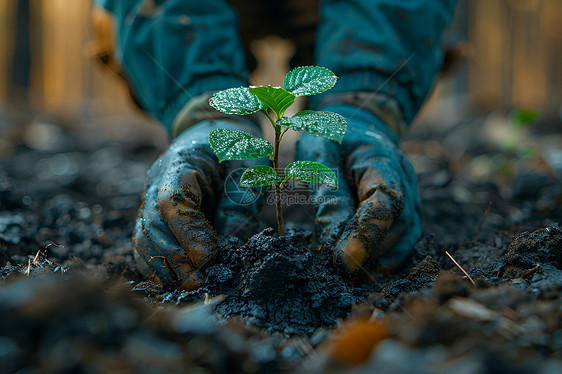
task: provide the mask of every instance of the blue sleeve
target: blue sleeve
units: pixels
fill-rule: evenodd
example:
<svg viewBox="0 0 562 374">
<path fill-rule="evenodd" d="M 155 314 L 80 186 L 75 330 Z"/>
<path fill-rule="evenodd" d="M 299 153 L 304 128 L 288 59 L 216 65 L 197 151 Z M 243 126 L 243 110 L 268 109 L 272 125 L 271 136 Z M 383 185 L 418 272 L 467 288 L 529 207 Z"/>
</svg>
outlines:
<svg viewBox="0 0 562 374">
<path fill-rule="evenodd" d="M 176 115 L 190 99 L 206 92 L 238 86 L 248 86 L 248 80 L 244 50 L 239 36 L 238 15 L 227 0 L 200 1 L 164 0 L 95 0 L 95 6 L 101 7 L 112 14 L 114 21 L 114 37 L 115 47 L 114 56 L 141 106 L 169 129 Z"/>
<path fill-rule="evenodd" d="M 457 0 L 324 0 L 321 4 L 315 49 L 315 60 L 316 64 L 330 68 L 340 77 L 338 83 L 330 93 L 358 92 L 363 91 L 386 95 L 396 100 L 400 104 L 406 124 L 411 123 L 427 96 L 442 62 L 441 37 L 453 18 Z"/>
</svg>

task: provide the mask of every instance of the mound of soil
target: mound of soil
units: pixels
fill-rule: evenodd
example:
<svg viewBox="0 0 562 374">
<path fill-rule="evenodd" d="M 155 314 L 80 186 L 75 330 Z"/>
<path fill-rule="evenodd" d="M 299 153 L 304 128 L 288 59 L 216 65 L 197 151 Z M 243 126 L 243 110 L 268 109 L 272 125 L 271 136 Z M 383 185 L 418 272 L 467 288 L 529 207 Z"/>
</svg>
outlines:
<svg viewBox="0 0 562 374">
<path fill-rule="evenodd" d="M 225 300 L 216 307 L 216 312 L 225 318 L 238 316 L 251 325 L 266 329 L 271 332 L 281 332 L 288 337 L 295 334 L 312 335 L 319 327 L 330 326 L 349 315 L 352 305 L 366 298 L 366 291 L 349 287 L 341 277 L 333 264 L 329 248 L 311 243 L 310 236 L 290 229 L 285 237 L 278 237 L 270 227 L 251 238 L 244 244 L 234 239 L 220 247 L 216 257 L 218 262 L 204 271 L 205 281 L 202 288 L 193 292 L 174 292 L 162 294 L 162 299 L 167 302 L 183 303 L 187 301 L 200 300 L 205 293 L 215 296 L 222 294 L 226 296 Z"/>
</svg>

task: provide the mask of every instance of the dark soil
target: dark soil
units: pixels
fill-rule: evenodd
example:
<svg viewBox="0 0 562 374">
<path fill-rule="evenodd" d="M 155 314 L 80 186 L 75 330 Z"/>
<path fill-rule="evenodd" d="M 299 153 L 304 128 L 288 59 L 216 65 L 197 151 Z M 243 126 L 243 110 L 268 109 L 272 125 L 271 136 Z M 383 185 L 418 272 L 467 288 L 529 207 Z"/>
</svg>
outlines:
<svg viewBox="0 0 562 374">
<path fill-rule="evenodd" d="M 270 228 L 243 242 L 225 237 L 214 262 L 204 270 L 205 284 L 197 291 L 166 291 L 141 276 L 134 262 L 130 237 L 144 185 L 144 173 L 163 147 L 146 141 L 109 142 L 91 139 L 55 124 L 43 127 L 58 134 L 59 143 L 39 146 L 21 141 L 31 123 L 17 123 L 18 137 L 6 121 L 0 130 L 11 155 L 0 160 L 0 372 L 66 372 L 339 372 L 353 369 L 359 372 L 415 373 L 546 373 L 562 371 L 562 230 L 556 222 L 562 222 L 562 195 L 560 176 L 537 161 L 537 171 L 476 183 L 467 178 L 465 165 L 474 156 L 498 151 L 476 145 L 466 150 L 467 157 L 452 164 L 446 151 L 430 160 L 415 150 L 427 144 L 425 139 L 412 139 L 407 145 L 417 166 L 424 211 L 424 233 L 403 271 L 397 274 L 373 274 L 375 283 L 355 288 L 344 282 L 325 245 L 318 245 L 307 231 L 292 230 L 281 239 Z M 469 274 L 469 278 L 456 266 L 446 252 Z M 357 338 L 350 326 L 361 326 Z"/>
<path fill-rule="evenodd" d="M 207 293 L 211 295 L 226 294 L 226 299 L 216 307 L 216 313 L 225 318 L 239 316 L 247 323 L 274 332 L 280 332 L 287 336 L 295 334 L 311 336 L 319 327 L 331 326 L 350 313 L 352 305 L 366 298 L 367 292 L 349 287 L 340 276 L 332 263 L 329 248 L 312 244 L 308 237 L 299 232 L 289 231 L 285 237 L 280 237 L 270 228 L 252 237 L 248 242 L 243 244 L 234 239 L 219 248 L 217 263 L 205 270 L 206 281 L 201 289 L 194 292 L 175 292 L 162 294 L 162 299 L 166 302 L 184 303 L 188 301 L 199 300 Z"/>
</svg>

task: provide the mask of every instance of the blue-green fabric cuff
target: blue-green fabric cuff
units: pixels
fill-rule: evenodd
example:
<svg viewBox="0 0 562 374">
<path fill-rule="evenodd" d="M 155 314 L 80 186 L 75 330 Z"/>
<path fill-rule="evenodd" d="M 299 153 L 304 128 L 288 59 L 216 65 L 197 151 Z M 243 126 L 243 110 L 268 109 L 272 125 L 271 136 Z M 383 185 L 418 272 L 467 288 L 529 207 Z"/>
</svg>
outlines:
<svg viewBox="0 0 562 374">
<path fill-rule="evenodd" d="M 192 85 L 180 91 L 177 97 L 169 103 L 168 108 L 164 111 L 159 119 L 167 129 L 169 134 L 173 136 L 172 125 L 178 114 L 191 100 L 200 96 L 208 92 L 213 92 L 233 87 L 248 86 L 249 84 L 248 80 L 241 76 L 225 75 L 218 74 L 210 76 L 195 78 Z M 216 111 L 206 101 L 197 104 L 203 110 Z"/>
</svg>

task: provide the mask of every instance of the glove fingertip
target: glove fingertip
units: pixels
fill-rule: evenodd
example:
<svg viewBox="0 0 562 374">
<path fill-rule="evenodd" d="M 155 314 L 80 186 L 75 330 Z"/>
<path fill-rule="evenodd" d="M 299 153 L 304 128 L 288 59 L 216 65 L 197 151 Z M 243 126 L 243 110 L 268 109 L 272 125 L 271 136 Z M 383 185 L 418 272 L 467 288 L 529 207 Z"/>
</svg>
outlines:
<svg viewBox="0 0 562 374">
<path fill-rule="evenodd" d="M 365 262 L 367 258 L 367 252 L 365 246 L 358 236 L 350 236 L 348 238 L 338 244 L 334 250 L 334 254 L 337 261 L 348 274 L 356 274 Z"/>
</svg>

